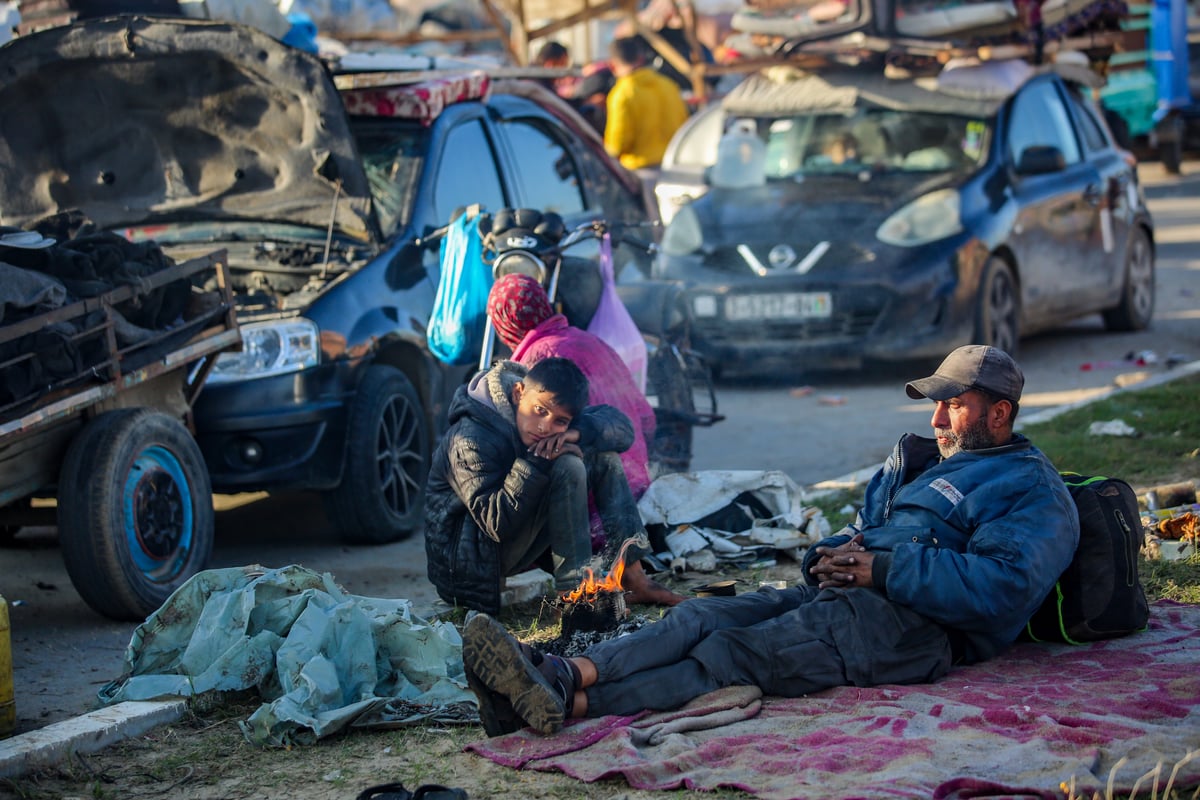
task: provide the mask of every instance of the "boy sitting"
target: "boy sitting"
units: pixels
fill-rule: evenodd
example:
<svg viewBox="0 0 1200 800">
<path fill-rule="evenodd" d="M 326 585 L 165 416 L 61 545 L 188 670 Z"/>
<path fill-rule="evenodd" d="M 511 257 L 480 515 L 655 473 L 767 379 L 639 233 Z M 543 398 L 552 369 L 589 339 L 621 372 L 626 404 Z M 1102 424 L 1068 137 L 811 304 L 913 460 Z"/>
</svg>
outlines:
<svg viewBox="0 0 1200 800">
<path fill-rule="evenodd" d="M 512 361 L 500 361 L 457 390 L 448 413 L 450 427 L 434 452 L 427 487 L 425 538 L 430 580 L 444 601 L 492 613 L 498 612 L 503 578 L 547 561 L 560 591 L 576 588 L 592 555 L 587 496 L 590 490 L 611 544 L 636 536 L 648 541 L 618 455 L 634 441 L 631 423 L 622 413 L 608 405 L 587 406 L 588 381 L 570 359 L 547 358 L 528 369 Z M 637 560 L 648 551 L 633 546 L 629 551 L 623 581 L 627 602 L 673 605 L 684 599 L 650 580 Z"/>
</svg>

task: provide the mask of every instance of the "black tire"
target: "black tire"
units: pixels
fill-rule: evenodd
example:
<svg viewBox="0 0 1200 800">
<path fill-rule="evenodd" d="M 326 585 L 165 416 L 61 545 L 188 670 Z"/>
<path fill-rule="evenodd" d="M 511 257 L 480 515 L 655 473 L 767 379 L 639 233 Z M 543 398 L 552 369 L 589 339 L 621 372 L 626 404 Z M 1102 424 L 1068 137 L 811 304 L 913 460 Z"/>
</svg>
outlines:
<svg viewBox="0 0 1200 800">
<path fill-rule="evenodd" d="M 429 467 L 430 449 L 427 421 L 418 394 L 403 372 L 389 366 L 377 365 L 368 368 L 357 388 L 350 410 L 347 432 L 346 462 L 341 483 L 336 489 L 324 493 L 327 514 L 344 542 L 360 544 L 381 544 L 409 537 L 422 524 L 425 481 Z"/>
<path fill-rule="evenodd" d="M 166 414 L 145 408 L 110 411 L 88 422 L 70 443 L 61 470 L 58 491 L 58 530 L 66 568 L 78 593 L 99 614 L 118 620 L 141 620 L 160 606 L 172 592 L 206 566 L 212 551 L 214 528 L 211 485 L 203 457 L 194 439 L 180 421 Z"/>
<path fill-rule="evenodd" d="M 1112 308 L 1104 311 L 1102 315 L 1105 326 L 1110 331 L 1126 332 L 1143 330 L 1148 327 L 1152 318 L 1155 304 L 1155 276 L 1153 252 L 1147 235 L 1140 227 L 1135 227 L 1131 233 L 1126 252 L 1124 271 L 1124 284 L 1120 302 Z"/>
<path fill-rule="evenodd" d="M 656 419 L 655 434 L 649 454 L 652 475 L 689 471 L 693 454 L 693 423 L 691 419 L 695 411 L 695 402 L 692 383 L 685 358 L 677 349 L 668 344 L 660 344 L 649 356 L 647 374 L 647 394 L 655 407 Z"/>
<path fill-rule="evenodd" d="M 993 255 L 985 266 L 979 289 L 974 343 L 994 346 L 1015 357 L 1017 353 L 1019 338 L 1020 301 L 1018 287 L 1011 268 L 1005 261 Z"/>
</svg>

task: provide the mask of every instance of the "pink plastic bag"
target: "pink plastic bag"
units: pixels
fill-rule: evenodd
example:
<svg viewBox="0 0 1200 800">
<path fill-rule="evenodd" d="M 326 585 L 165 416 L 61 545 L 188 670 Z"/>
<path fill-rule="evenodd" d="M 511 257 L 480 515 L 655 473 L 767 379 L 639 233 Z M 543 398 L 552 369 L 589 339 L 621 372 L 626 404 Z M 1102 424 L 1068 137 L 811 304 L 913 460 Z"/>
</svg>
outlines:
<svg viewBox="0 0 1200 800">
<path fill-rule="evenodd" d="M 601 239 L 599 264 L 603 285 L 602 294 L 595 313 L 586 329 L 609 344 L 619 355 L 628 367 L 639 390 L 644 393 L 646 388 L 648 357 L 645 341 L 625 306 L 621 301 L 616 289 L 610 236 L 606 232 Z"/>
</svg>

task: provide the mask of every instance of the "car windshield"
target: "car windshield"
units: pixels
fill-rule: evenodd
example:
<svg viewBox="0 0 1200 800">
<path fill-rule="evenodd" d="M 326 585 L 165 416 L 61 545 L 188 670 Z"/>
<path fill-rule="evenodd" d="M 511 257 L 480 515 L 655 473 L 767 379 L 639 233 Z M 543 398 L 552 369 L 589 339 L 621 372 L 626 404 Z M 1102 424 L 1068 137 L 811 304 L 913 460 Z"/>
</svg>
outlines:
<svg viewBox="0 0 1200 800">
<path fill-rule="evenodd" d="M 846 173 L 857 174 L 865 167 L 880 170 L 915 172 L 971 171 L 981 164 L 986 154 L 990 128 L 987 121 L 943 114 L 881 109 L 861 109 L 852 114 L 806 114 L 760 121 L 758 131 L 766 137 L 765 168 L 767 178 L 792 178 L 808 175 Z"/>
<path fill-rule="evenodd" d="M 350 122 L 352 132 L 355 137 L 368 181 L 383 235 L 389 236 L 408 221 L 422 168 L 429 128 L 417 123 L 399 122 L 393 119 L 351 117 Z"/>
</svg>

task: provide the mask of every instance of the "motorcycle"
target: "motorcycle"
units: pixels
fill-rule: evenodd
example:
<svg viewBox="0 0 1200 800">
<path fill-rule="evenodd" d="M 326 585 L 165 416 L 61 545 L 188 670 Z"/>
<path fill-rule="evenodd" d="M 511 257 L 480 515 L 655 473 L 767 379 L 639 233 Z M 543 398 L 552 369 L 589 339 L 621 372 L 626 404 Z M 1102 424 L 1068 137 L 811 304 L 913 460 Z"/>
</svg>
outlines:
<svg viewBox="0 0 1200 800">
<path fill-rule="evenodd" d="M 671 282 L 644 280 L 615 284 L 618 296 L 640 333 L 646 349 L 645 393 L 656 414 L 656 431 L 648 452 L 652 475 L 687 471 L 691 465 L 694 427 L 709 427 L 725 418 L 717 410 L 716 394 L 711 370 L 701 355 L 690 349 L 690 310 L 679 287 Z M 600 260 L 567 252 L 587 241 L 599 241 L 601 259 L 620 242 L 650 254 L 657 246 L 634 237 L 629 228 L 640 227 L 593 220 L 568 230 L 559 214 L 531 209 L 501 209 L 492 214 L 481 212 L 477 215 L 483 262 L 490 266 L 492 281 L 510 273 L 523 273 L 540 281 L 555 308 L 573 326 L 587 330 L 599 306 L 605 287 Z M 491 323 L 487 321 L 478 365 L 481 370 L 491 366 L 499 346 Z"/>
</svg>

